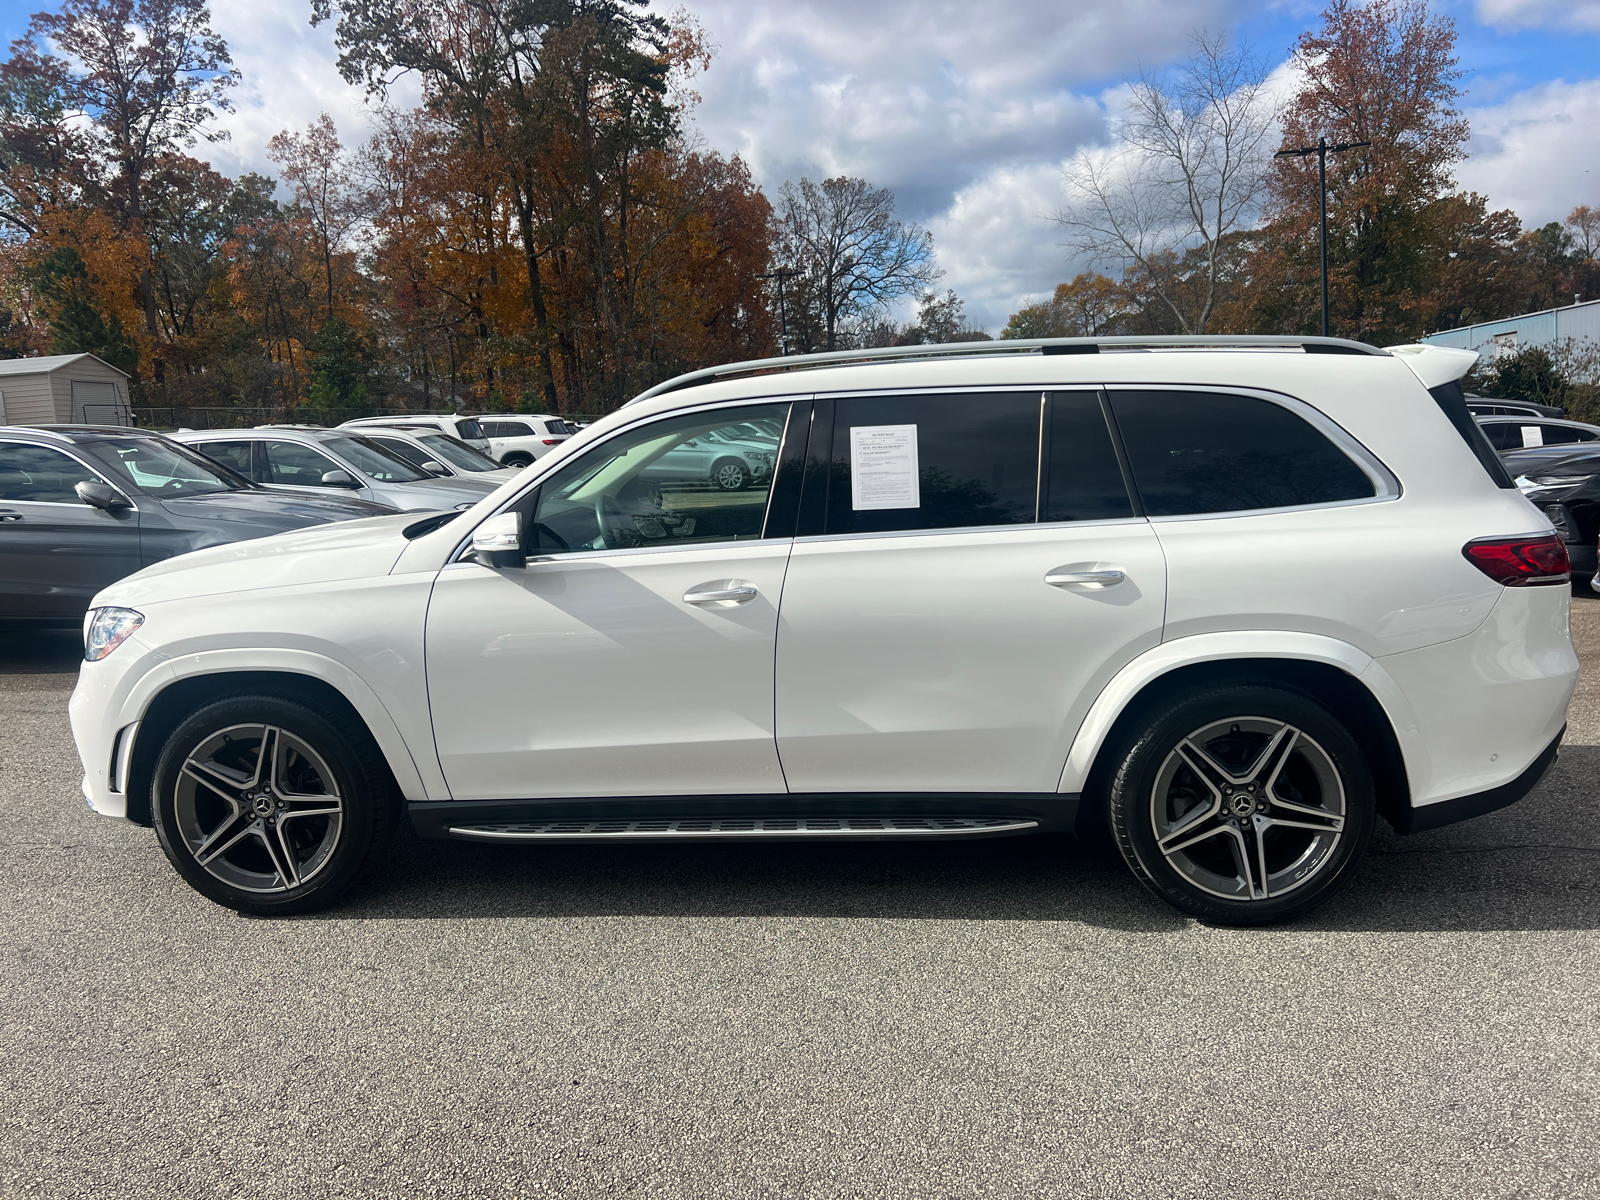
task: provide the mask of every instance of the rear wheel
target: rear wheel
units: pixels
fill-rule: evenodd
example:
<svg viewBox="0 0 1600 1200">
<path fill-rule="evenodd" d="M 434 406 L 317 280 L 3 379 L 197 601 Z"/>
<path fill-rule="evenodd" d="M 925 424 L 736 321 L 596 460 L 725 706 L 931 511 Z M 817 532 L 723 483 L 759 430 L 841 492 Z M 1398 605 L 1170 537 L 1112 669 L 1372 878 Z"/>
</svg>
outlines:
<svg viewBox="0 0 1600 1200">
<path fill-rule="evenodd" d="M 1366 759 L 1345 727 L 1326 709 L 1303 694 L 1270 684 L 1208 688 L 1173 697 L 1117 751 L 1121 765 L 1111 785 L 1110 819 L 1120 852 L 1137 877 L 1151 890 L 1188 914 L 1220 924 L 1261 925 L 1295 917 L 1322 903 L 1344 884 L 1364 853 L 1374 824 L 1375 791 Z"/>
<path fill-rule="evenodd" d="M 502 465 L 518 469 L 530 466 L 534 460 L 530 455 L 520 452 L 514 452 L 506 455 L 502 460 Z"/>
<path fill-rule="evenodd" d="M 378 750 L 367 733 L 283 697 L 255 695 L 217 701 L 198 710 L 173 731 L 158 760 L 154 777 L 155 823 L 161 847 L 176 869 L 196 890 L 223 906 L 258 915 L 301 913 L 328 905 L 377 866 L 397 821 L 398 803 Z"/>
</svg>

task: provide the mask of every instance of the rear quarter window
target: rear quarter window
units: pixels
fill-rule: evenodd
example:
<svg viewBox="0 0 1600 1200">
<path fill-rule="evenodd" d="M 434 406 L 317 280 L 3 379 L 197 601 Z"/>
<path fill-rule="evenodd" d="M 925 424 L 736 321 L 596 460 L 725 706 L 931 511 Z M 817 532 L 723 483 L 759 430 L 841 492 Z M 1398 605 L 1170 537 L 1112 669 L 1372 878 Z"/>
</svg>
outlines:
<svg viewBox="0 0 1600 1200">
<path fill-rule="evenodd" d="M 1286 407 L 1262 398 L 1213 392 L 1140 390 L 1110 392 L 1111 404 L 1136 485 L 1148 516 L 1167 516 L 1315 505 L 1373 498 L 1378 492 L 1370 476 L 1320 430 Z"/>
</svg>

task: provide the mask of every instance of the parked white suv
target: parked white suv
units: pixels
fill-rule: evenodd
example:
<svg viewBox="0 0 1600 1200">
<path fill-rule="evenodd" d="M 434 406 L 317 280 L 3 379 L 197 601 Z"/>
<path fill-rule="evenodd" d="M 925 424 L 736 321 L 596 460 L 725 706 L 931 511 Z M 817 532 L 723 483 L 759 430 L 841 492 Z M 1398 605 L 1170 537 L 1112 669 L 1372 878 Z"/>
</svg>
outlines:
<svg viewBox="0 0 1600 1200">
<path fill-rule="evenodd" d="M 496 460 L 509 467 L 525 467 L 549 453 L 575 433 L 576 429 L 559 418 L 545 415 L 527 415 L 505 416 L 481 415 L 477 419 L 490 446 L 490 453 Z"/>
<path fill-rule="evenodd" d="M 1404 833 L 1471 817 L 1521 799 L 1554 760 L 1579 667 L 1568 632 L 1568 559 L 1548 520 L 1520 496 L 1467 412 L 1458 382 L 1472 353 L 1307 339 L 1096 340 L 923 347 L 860 365 L 845 355 L 799 357 L 700 372 L 652 389 L 464 513 L 373 518 L 199 552 L 151 567 L 100 592 L 86 623 L 86 659 L 70 710 L 91 806 L 154 827 L 174 867 L 201 893 L 243 912 L 288 914 L 328 903 L 376 864 L 395 825 L 407 816 L 422 835 L 484 842 L 963 839 L 1108 824 L 1133 874 L 1177 908 L 1211 921 L 1253 925 L 1291 917 L 1328 898 L 1354 871 L 1380 815 Z M 740 490 L 654 468 L 691 440 L 765 438 L 776 469 Z"/>
<path fill-rule="evenodd" d="M 442 432 L 463 442 L 484 453 L 490 453 L 490 445 L 476 417 L 456 414 L 431 414 L 419 415 L 398 414 L 389 416 L 353 419 L 342 423 L 339 427 L 361 431 L 374 427 L 389 427 L 415 431 L 422 430 Z"/>
</svg>

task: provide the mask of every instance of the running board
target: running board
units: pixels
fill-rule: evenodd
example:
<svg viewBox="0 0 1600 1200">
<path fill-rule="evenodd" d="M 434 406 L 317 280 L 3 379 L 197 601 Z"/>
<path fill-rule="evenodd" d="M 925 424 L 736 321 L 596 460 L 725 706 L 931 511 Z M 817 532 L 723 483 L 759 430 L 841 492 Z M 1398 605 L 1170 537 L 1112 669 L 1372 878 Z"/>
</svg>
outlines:
<svg viewBox="0 0 1600 1200">
<path fill-rule="evenodd" d="M 1038 829 L 1038 820 L 1012 817 L 838 816 L 800 816 L 796 817 L 605 820 L 559 820 L 523 823 L 486 823 L 448 827 L 452 837 L 484 841 L 515 842 L 577 841 L 590 842 L 621 841 L 823 840 L 907 840 L 988 837 L 1024 833 Z"/>
</svg>

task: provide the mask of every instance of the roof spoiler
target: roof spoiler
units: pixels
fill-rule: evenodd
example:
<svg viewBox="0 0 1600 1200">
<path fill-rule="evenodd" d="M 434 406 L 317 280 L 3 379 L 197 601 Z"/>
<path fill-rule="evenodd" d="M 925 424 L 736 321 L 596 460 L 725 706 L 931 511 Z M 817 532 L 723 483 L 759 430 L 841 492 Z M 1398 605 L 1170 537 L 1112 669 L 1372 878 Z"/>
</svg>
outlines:
<svg viewBox="0 0 1600 1200">
<path fill-rule="evenodd" d="M 1479 359 L 1478 351 L 1427 344 L 1409 344 L 1389 347 L 1389 353 L 1401 359 L 1417 376 L 1427 389 L 1431 389 L 1459 380 L 1475 366 Z"/>
</svg>

